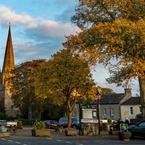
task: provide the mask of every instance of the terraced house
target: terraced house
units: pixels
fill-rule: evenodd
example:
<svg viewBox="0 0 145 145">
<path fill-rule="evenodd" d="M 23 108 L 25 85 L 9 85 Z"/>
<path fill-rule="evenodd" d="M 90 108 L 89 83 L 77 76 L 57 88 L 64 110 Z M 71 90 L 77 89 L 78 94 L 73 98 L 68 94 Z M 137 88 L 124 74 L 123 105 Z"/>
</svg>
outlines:
<svg viewBox="0 0 145 145">
<path fill-rule="evenodd" d="M 114 120 L 123 119 L 121 120 L 130 119 L 134 119 L 136 116 L 137 115 L 141 113 L 141 109 L 140 108 L 141 106 L 140 101 L 140 97 L 132 97 L 131 90 L 131 89 L 127 88 L 129 89 L 125 89 L 125 93 L 117 94 L 107 94 L 102 96 L 100 100 L 99 108 L 100 112 L 100 119 L 103 120 L 111 119 Z M 88 104 L 82 106 L 82 121 L 85 122 L 95 122 L 95 120 L 97 120 L 96 110 L 96 106 L 97 102 L 95 101 Z"/>
</svg>

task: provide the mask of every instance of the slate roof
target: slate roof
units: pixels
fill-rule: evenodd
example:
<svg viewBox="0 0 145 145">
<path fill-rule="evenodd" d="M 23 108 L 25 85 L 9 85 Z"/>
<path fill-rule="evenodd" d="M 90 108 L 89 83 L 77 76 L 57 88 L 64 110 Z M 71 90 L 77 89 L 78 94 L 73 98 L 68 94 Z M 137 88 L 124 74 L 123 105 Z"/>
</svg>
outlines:
<svg viewBox="0 0 145 145">
<path fill-rule="evenodd" d="M 109 105 L 116 104 L 120 104 L 121 99 L 124 97 L 124 94 L 122 93 L 118 94 L 109 94 L 103 95 L 100 101 L 100 105 Z M 96 101 L 93 101 L 87 104 L 88 105 L 96 105 Z M 84 104 L 83 106 L 85 106 Z"/>
<path fill-rule="evenodd" d="M 140 105 L 141 103 L 141 101 L 140 97 L 131 97 L 131 98 L 121 104 L 122 105 Z"/>
<path fill-rule="evenodd" d="M 121 100 L 124 96 L 124 94 L 122 93 L 118 94 L 111 94 L 103 95 L 100 101 L 100 104 L 104 105 L 103 104 L 105 105 L 106 104 L 119 104 Z"/>
</svg>

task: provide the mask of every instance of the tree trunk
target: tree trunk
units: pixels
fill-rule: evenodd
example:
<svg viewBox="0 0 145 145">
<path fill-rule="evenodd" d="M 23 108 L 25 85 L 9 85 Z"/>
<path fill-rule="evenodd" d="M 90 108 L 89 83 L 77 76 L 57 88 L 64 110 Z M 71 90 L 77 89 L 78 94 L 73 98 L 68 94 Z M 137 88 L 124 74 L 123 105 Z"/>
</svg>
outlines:
<svg viewBox="0 0 145 145">
<path fill-rule="evenodd" d="M 72 128 L 71 127 L 72 121 L 72 112 L 70 111 L 68 111 L 68 129 Z"/>
<path fill-rule="evenodd" d="M 139 78 L 140 94 L 141 99 L 142 111 L 143 118 L 145 118 L 145 78 Z"/>
<path fill-rule="evenodd" d="M 31 120 L 32 120 L 32 109 L 30 105 L 28 108 L 28 119 Z"/>
</svg>

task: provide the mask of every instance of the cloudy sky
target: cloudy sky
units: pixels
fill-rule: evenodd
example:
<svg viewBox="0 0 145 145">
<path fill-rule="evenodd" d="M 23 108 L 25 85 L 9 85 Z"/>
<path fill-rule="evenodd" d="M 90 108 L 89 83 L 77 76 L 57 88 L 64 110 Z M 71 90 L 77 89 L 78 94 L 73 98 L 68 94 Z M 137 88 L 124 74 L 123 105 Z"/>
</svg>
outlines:
<svg viewBox="0 0 145 145">
<path fill-rule="evenodd" d="M 8 27 L 9 21 L 12 27 L 11 29 L 12 33 L 13 43 L 15 58 L 15 63 L 18 64 L 25 61 L 35 59 L 44 58 L 48 59 L 58 50 L 62 48 L 62 44 L 65 40 L 65 36 L 70 34 L 74 34 L 79 31 L 78 27 L 71 23 L 70 18 L 75 13 L 75 9 L 78 0 L 0 0 L 0 67 L 2 67 L 7 36 Z M 93 76 L 96 82 L 100 85 L 106 87 L 111 87 L 114 91 L 119 92 L 123 92 L 123 88 L 119 87 L 115 87 L 115 85 L 109 85 L 105 80 L 109 75 L 108 71 L 101 65 L 97 65 L 95 71 L 93 71 Z M 133 85 L 133 92 L 135 93 L 139 91 L 137 85 Z"/>
</svg>

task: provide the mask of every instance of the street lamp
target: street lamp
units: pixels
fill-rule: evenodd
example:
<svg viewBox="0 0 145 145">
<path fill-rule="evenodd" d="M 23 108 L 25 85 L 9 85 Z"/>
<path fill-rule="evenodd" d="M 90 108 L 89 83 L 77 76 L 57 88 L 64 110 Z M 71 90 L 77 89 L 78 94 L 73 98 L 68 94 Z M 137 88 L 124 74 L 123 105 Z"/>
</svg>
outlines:
<svg viewBox="0 0 145 145">
<path fill-rule="evenodd" d="M 100 115 L 100 103 L 101 93 L 102 91 L 100 87 L 97 88 L 96 97 L 97 95 L 96 102 L 97 102 L 96 105 L 96 110 L 98 123 L 98 134 L 99 136 L 101 132 L 101 128 Z"/>
<path fill-rule="evenodd" d="M 83 134 L 82 129 L 82 125 L 81 121 L 82 117 L 82 104 L 81 103 L 83 102 L 79 101 L 79 134 L 82 135 Z"/>
</svg>

